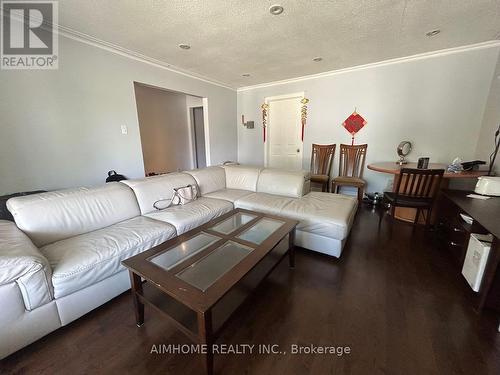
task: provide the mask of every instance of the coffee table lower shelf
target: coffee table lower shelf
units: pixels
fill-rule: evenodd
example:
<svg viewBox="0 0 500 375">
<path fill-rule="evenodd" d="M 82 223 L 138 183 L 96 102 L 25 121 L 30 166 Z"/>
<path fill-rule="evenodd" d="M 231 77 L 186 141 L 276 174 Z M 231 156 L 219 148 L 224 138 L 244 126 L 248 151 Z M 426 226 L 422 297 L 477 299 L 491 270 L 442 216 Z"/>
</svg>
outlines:
<svg viewBox="0 0 500 375">
<path fill-rule="evenodd" d="M 202 297 L 208 297 L 196 300 L 186 298 L 170 285 L 152 280 L 144 270 L 139 266 L 152 267 L 144 262 L 150 254 L 136 256 L 123 262 L 129 269 L 136 322 L 139 327 L 144 324 L 144 310 L 145 304 L 157 311 L 194 342 L 201 345 L 202 361 L 207 374 L 213 374 L 213 345 L 232 315 L 244 301 L 276 266 L 288 254 L 290 267 L 294 268 L 294 242 L 296 221 L 283 219 L 283 225 L 277 232 L 275 237 L 271 236 L 260 245 L 254 245 L 255 256 L 261 254 L 254 263 L 247 261 L 242 261 L 231 269 L 227 269 L 226 279 L 233 277 L 234 283 L 218 283 L 225 286 L 214 300 L 214 291 L 210 292 L 210 286 L 207 293 L 201 293 Z M 266 219 L 270 216 L 251 212 L 256 217 L 250 223 L 241 226 L 240 233 L 256 224 L 261 219 Z M 181 239 L 171 242 L 163 247 L 171 248 L 171 244 L 177 244 Z M 190 287 L 181 283 L 178 289 L 185 290 Z M 248 213 L 244 210 L 236 210 L 231 214 Z M 152 249 L 147 252 L 156 253 L 162 249 Z M 191 238 L 196 232 L 188 233 L 187 238 Z M 226 241 L 234 240 L 227 235 Z M 210 233 L 210 229 L 205 228 L 204 232 Z M 223 221 L 224 216 L 215 222 Z M 276 220 L 281 218 L 271 217 Z"/>
<path fill-rule="evenodd" d="M 157 311 L 191 340 L 196 343 L 207 345 L 207 352 L 202 358 L 207 374 L 213 374 L 213 354 L 209 348 L 220 334 L 232 315 L 251 294 L 253 290 L 250 285 L 243 283 L 235 287 L 213 308 L 205 312 L 197 312 L 181 304 L 148 281 L 142 281 L 140 276 L 130 271 L 131 283 L 136 286 L 132 288 L 136 317 L 136 323 L 139 328 L 144 324 L 144 305 L 147 305 Z M 250 280 L 252 275 L 258 281 L 255 286 L 259 285 L 287 254 L 289 257 L 290 267 L 294 268 L 292 251 L 289 250 L 285 253 L 280 255 L 274 265 L 264 264 L 260 267 L 256 267 L 253 272 L 248 274 Z M 259 273 L 263 272 L 264 265 L 270 267 L 259 281 Z M 211 310 L 216 310 L 215 317 Z"/>
<path fill-rule="evenodd" d="M 151 306 L 155 310 L 159 312 L 193 341 L 198 341 L 197 328 L 197 316 L 196 312 L 179 303 L 156 287 L 149 282 L 146 281 L 142 283 L 142 291 L 137 291 L 136 294 L 140 302 L 140 303 Z"/>
</svg>

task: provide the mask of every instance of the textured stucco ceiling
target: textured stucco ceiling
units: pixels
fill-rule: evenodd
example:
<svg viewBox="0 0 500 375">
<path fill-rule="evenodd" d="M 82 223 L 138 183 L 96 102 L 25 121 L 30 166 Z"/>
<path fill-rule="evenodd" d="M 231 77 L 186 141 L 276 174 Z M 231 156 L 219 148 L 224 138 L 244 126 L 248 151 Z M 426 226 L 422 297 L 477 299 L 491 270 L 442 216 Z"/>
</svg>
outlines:
<svg viewBox="0 0 500 375">
<path fill-rule="evenodd" d="M 59 23 L 63 26 L 173 65 L 187 71 L 237 87 L 285 79 L 437 50 L 497 39 L 500 34 L 500 0 L 368 0 L 364 1 L 344 0 L 286 0 L 280 1 L 244 0 L 63 0 L 59 2 Z M 276 2 L 285 8 L 284 14 L 272 16 L 267 9 Z M 426 37 L 425 32 L 436 28 L 442 29 L 442 33 L 433 38 Z M 189 51 L 178 49 L 181 42 L 193 46 Z M 311 60 L 319 55 L 324 59 L 317 63 Z M 251 77 L 241 77 L 245 73 L 250 73 Z"/>
</svg>

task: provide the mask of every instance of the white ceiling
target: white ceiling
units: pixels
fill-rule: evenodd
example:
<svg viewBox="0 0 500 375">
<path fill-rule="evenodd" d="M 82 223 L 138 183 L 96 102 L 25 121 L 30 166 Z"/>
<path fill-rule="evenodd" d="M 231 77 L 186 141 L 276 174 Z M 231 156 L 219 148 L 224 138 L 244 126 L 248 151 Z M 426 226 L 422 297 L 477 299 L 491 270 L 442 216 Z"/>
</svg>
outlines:
<svg viewBox="0 0 500 375">
<path fill-rule="evenodd" d="M 295 0 L 188 0 L 61 0 L 59 4 L 59 22 L 62 26 L 164 62 L 201 76 L 235 87 L 245 86 L 328 71 L 426 52 L 492 40 L 500 38 L 500 0 Z M 276 2 L 285 8 L 283 15 L 272 16 L 267 9 Z M 442 33 L 433 38 L 426 37 L 425 32 L 436 28 L 442 29 Z M 181 42 L 193 46 L 189 51 L 178 49 Z M 320 55 L 324 60 L 317 63 L 311 60 Z M 250 73 L 251 77 L 241 77 L 245 73 Z"/>
</svg>

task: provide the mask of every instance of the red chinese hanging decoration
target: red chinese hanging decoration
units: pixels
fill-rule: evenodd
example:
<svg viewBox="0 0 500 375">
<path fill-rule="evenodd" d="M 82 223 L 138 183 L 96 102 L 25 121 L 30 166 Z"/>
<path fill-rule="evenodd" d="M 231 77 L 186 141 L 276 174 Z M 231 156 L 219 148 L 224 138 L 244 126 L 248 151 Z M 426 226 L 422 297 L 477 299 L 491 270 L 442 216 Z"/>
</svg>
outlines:
<svg viewBox="0 0 500 375">
<path fill-rule="evenodd" d="M 302 123 L 301 137 L 302 143 L 304 140 L 304 133 L 307 117 L 307 105 L 310 99 L 304 98 L 301 101 L 302 106 L 301 107 L 301 125 Z"/>
<path fill-rule="evenodd" d="M 342 124 L 347 131 L 351 134 L 352 138 L 352 145 L 354 145 L 354 137 L 356 133 L 364 127 L 367 123 L 367 121 L 360 115 L 355 110 Z"/>
<path fill-rule="evenodd" d="M 262 115 L 263 133 L 263 141 L 265 144 L 266 140 L 266 134 L 267 120 L 269 104 L 265 103 L 261 105 L 262 111 Z"/>
</svg>

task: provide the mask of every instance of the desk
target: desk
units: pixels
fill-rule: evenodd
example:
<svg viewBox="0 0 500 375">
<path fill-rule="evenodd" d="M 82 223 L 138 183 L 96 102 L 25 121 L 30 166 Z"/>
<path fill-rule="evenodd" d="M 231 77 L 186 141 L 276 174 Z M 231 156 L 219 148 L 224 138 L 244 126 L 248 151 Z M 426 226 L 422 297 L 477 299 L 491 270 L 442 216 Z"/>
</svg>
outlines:
<svg viewBox="0 0 500 375">
<path fill-rule="evenodd" d="M 396 178 L 399 178 L 401 168 L 416 168 L 418 163 L 409 163 L 401 165 L 395 162 L 381 162 L 379 163 L 368 164 L 367 168 L 374 171 L 391 174 L 395 176 L 395 179 L 393 185 L 393 189 L 395 189 L 397 182 Z M 446 172 L 447 164 L 430 163 L 428 167 L 430 169 L 444 169 L 445 171 L 441 185 L 441 189 L 447 188 L 448 186 L 449 179 L 466 178 L 476 178 L 487 174 L 487 171 L 465 171 L 458 173 Z M 397 219 L 413 223 L 416 215 L 416 210 L 412 208 L 397 207 L 394 215 Z M 424 220 L 422 216 L 419 219 L 419 223 L 424 225 Z"/>
<path fill-rule="evenodd" d="M 460 273 L 467 249 L 470 233 L 491 233 L 494 237 L 481 285 L 478 293 L 474 293 L 464 281 L 473 299 L 476 310 L 480 311 L 486 307 L 500 311 L 500 272 L 499 268 L 500 260 L 500 197 L 494 197 L 487 200 L 482 200 L 465 197 L 471 192 L 444 189 L 440 192 L 437 203 L 437 234 L 451 253 L 457 265 L 457 269 Z M 460 218 L 459 213 L 464 213 L 475 219 L 470 226 Z"/>
</svg>

